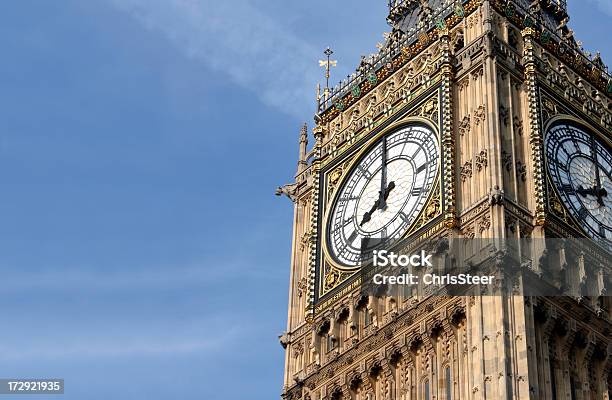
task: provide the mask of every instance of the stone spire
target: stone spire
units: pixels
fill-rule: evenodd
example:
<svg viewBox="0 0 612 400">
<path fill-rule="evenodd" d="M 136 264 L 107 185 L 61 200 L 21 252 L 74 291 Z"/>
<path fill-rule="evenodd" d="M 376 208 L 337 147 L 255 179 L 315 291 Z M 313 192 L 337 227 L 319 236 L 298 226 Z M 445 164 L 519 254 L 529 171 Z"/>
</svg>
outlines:
<svg viewBox="0 0 612 400">
<path fill-rule="evenodd" d="M 307 166 L 306 156 L 307 152 L 308 138 L 308 128 L 305 122 L 300 131 L 299 150 L 298 173 L 302 172 Z"/>
</svg>

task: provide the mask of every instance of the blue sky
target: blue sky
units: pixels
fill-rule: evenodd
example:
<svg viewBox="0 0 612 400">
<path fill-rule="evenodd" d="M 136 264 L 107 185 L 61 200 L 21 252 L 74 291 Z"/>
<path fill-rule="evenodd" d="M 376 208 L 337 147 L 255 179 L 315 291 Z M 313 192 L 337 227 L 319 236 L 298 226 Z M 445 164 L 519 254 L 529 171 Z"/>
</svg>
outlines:
<svg viewBox="0 0 612 400">
<path fill-rule="evenodd" d="M 303 122 L 312 120 L 315 84 L 323 76 L 317 64 L 322 48 L 331 45 L 339 62 L 334 81 L 350 72 L 362 55 L 373 51 L 385 28 L 385 0 L 287 2 L 279 0 L 238 0 L 231 2 L 204 0 L 131 0 L 49 1 L 19 0 L 0 5 L 0 222 L 0 311 L 0 377 L 65 377 L 67 399 L 277 399 L 282 385 L 283 353 L 276 336 L 285 329 L 292 211 L 290 201 L 273 197 L 274 187 L 290 181 L 296 166 L 298 130 Z M 589 50 L 601 49 L 605 60 L 612 60 L 608 26 L 612 5 L 608 0 L 570 1 L 576 33 Z"/>
</svg>

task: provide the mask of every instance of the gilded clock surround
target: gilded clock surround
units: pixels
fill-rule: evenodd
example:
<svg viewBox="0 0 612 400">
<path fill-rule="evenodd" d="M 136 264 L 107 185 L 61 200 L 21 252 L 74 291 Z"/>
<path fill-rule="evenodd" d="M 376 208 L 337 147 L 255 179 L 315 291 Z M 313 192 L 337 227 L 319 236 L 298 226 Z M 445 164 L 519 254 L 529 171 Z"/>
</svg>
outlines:
<svg viewBox="0 0 612 400">
<path fill-rule="evenodd" d="M 320 203 L 325 210 L 321 226 L 325 226 L 331 213 L 336 189 L 341 186 L 343 181 L 347 178 L 349 173 L 364 154 L 370 150 L 372 144 L 376 143 L 380 138 L 404 126 L 409 126 L 413 124 L 420 124 L 426 126 L 432 130 L 440 143 L 439 130 L 435 121 L 439 121 L 440 110 L 438 106 L 440 93 L 437 89 L 431 96 L 404 115 L 399 117 L 398 120 L 378 129 L 366 142 L 358 145 L 357 150 L 344 158 L 329 166 L 327 171 L 322 171 L 325 184 Z M 322 229 L 320 242 L 322 249 L 321 256 L 319 260 L 321 272 L 317 289 L 317 299 L 324 297 L 334 290 L 352 279 L 359 279 L 359 268 L 348 271 L 346 267 L 339 265 L 331 256 L 326 235 L 326 229 Z M 441 168 L 438 168 L 437 176 L 423 208 L 409 228 L 404 237 L 412 235 L 442 214 Z M 411 116 L 414 112 L 415 116 Z M 351 152 L 351 148 L 347 152 Z"/>
</svg>

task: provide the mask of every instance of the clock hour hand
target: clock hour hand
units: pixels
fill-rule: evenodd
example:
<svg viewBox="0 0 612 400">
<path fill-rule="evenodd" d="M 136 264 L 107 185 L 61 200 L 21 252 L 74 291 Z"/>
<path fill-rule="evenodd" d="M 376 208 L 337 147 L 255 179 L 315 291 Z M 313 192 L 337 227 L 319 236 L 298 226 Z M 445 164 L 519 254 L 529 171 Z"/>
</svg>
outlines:
<svg viewBox="0 0 612 400">
<path fill-rule="evenodd" d="M 360 224 L 360 226 L 362 226 L 371 220 L 371 217 L 374 212 L 378 209 L 380 201 L 380 196 L 378 200 L 377 200 L 369 211 L 365 213 Z"/>
<path fill-rule="evenodd" d="M 395 185 L 394 181 L 393 181 L 389 183 L 385 191 L 384 196 L 384 200 L 386 204 L 386 200 L 387 200 L 390 193 L 395 187 Z"/>
<path fill-rule="evenodd" d="M 581 185 L 577 188 L 576 192 L 581 195 L 581 196 L 586 198 L 588 194 L 589 195 L 596 196 L 597 190 L 597 188 L 595 187 L 590 188 L 586 189 Z"/>
<path fill-rule="evenodd" d="M 603 198 L 608 196 L 608 194 L 606 189 L 601 187 L 595 186 L 587 189 L 580 185 L 576 191 L 577 193 L 586 198 L 588 194 L 589 195 L 597 197 L 597 201 L 600 206 L 604 206 Z"/>
<path fill-rule="evenodd" d="M 386 202 L 390 193 L 395 187 L 395 184 L 392 180 L 388 185 L 384 192 L 379 192 L 379 197 L 372 207 L 369 211 L 365 213 L 360 224 L 362 226 L 371 220 L 371 217 L 376 210 L 380 208 L 381 202 Z"/>
</svg>

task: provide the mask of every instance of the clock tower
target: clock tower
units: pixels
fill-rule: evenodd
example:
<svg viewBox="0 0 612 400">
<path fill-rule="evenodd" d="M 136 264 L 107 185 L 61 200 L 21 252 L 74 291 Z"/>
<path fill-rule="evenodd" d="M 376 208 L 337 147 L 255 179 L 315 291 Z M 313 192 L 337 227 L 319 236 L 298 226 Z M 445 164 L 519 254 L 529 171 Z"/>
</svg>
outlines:
<svg viewBox="0 0 612 400">
<path fill-rule="evenodd" d="M 293 238 L 287 331 L 279 338 L 286 351 L 283 398 L 289 400 L 436 400 L 489 399 L 612 400 L 612 307 L 611 294 L 612 204 L 612 79 L 600 56 L 585 53 L 570 27 L 565 0 L 390 0 L 388 21 L 391 31 L 377 54 L 364 58 L 355 72 L 337 86 L 320 93 L 311 146 L 305 125 L 301 131 L 296 181 L 277 190 L 294 201 Z M 442 285 L 414 284 L 395 290 L 383 285 L 371 291 L 364 271 L 370 252 L 383 249 L 406 253 L 423 250 L 433 254 L 443 274 L 468 266 L 498 277 L 493 286 L 468 285 L 453 293 Z"/>
</svg>

